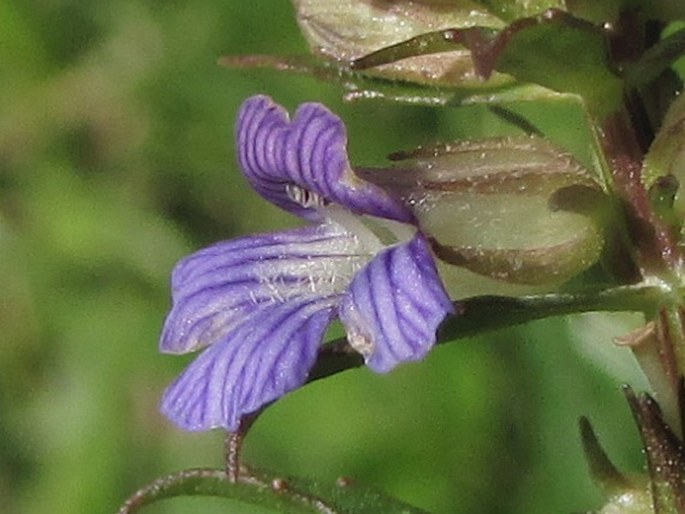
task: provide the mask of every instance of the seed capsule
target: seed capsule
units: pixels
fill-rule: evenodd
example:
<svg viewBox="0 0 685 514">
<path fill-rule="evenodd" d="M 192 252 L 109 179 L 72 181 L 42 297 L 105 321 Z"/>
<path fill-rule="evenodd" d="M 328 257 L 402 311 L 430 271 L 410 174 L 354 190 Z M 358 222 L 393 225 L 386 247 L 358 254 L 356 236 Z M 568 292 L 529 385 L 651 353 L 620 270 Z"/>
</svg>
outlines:
<svg viewBox="0 0 685 514">
<path fill-rule="evenodd" d="M 508 282 L 533 285 L 562 283 L 598 261 L 603 245 L 603 232 L 596 214 L 605 198 L 599 182 L 571 156 L 539 138 L 524 137 L 461 142 L 390 156 L 396 163 L 395 169 L 358 171 L 365 179 L 376 182 L 400 197 L 412 207 L 422 231 L 430 238 L 437 256 L 443 260 L 489 277 Z"/>
</svg>

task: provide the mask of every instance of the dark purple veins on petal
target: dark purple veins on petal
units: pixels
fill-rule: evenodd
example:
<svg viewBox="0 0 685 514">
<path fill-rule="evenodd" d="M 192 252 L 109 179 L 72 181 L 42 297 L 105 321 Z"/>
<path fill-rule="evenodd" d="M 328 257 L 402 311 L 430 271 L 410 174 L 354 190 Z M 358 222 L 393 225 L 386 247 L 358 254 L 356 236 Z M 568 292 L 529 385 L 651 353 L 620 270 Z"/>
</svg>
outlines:
<svg viewBox="0 0 685 514">
<path fill-rule="evenodd" d="M 371 258 L 353 237 L 341 227 L 331 222 L 277 233 L 246 237 L 220 243 L 197 252 L 181 261 L 172 273 L 172 308 L 164 324 L 160 349 L 168 353 L 183 353 L 196 350 L 223 340 L 231 332 L 254 310 L 269 308 L 272 304 L 296 301 L 301 297 L 316 297 L 339 296 L 345 290 L 355 272 Z"/>
<path fill-rule="evenodd" d="M 165 392 L 162 402 L 162 412 L 178 426 L 190 432 L 222 427 L 229 430 L 236 430 L 243 416 L 297 388 L 303 384 L 316 358 L 317 351 L 324 333 L 334 314 L 335 299 L 327 298 L 301 298 L 296 301 L 274 304 L 267 308 L 254 311 L 221 340 L 203 352 Z"/>
<path fill-rule="evenodd" d="M 237 125 L 237 153 L 240 164 L 246 176 L 254 188 L 269 201 L 297 215 L 313 221 L 322 220 L 322 215 L 316 208 L 329 203 L 337 203 L 358 214 L 367 214 L 407 222 L 413 222 L 413 215 L 402 203 L 390 196 L 382 189 L 357 177 L 349 162 L 346 149 L 347 139 L 345 127 L 342 121 L 321 104 L 305 103 L 296 111 L 292 122 L 284 109 L 266 96 L 256 96 L 247 100 L 242 106 Z"/>
<path fill-rule="evenodd" d="M 350 343 L 364 355 L 368 366 L 378 372 L 387 372 L 401 362 L 422 359 L 434 344 L 438 326 L 446 316 L 454 312 L 454 308 L 440 280 L 427 243 L 422 235 L 417 235 L 408 243 L 402 244 L 383 250 L 355 276 L 339 307 L 339 315 L 346 328 Z"/>
</svg>

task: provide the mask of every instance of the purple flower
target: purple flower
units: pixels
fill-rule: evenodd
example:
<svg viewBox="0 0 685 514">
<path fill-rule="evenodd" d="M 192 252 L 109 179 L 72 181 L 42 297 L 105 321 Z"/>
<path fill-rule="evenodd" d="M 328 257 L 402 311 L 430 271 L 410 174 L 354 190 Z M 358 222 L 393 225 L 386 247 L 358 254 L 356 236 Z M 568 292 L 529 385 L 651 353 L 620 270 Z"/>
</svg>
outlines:
<svg viewBox="0 0 685 514">
<path fill-rule="evenodd" d="M 454 309 L 440 281 L 426 239 L 414 229 L 412 212 L 378 187 L 356 177 L 346 155 L 346 132 L 342 121 L 320 104 L 303 104 L 290 122 L 287 112 L 267 97 L 257 96 L 244 102 L 237 124 L 237 151 L 245 176 L 261 195 L 274 204 L 311 222 L 308 226 L 281 232 L 245 237 L 216 244 L 187 257 L 176 266 L 172 276 L 173 304 L 162 331 L 161 350 L 170 353 L 184 353 L 206 348 L 163 395 L 162 412 L 183 430 L 197 431 L 220 427 L 235 431 L 242 417 L 304 384 L 328 326 L 336 317 L 344 324 L 350 344 L 363 355 L 369 368 L 384 373 L 401 362 L 421 359 L 434 344 L 437 325 Z M 374 224 L 382 239 L 364 223 Z"/>
</svg>

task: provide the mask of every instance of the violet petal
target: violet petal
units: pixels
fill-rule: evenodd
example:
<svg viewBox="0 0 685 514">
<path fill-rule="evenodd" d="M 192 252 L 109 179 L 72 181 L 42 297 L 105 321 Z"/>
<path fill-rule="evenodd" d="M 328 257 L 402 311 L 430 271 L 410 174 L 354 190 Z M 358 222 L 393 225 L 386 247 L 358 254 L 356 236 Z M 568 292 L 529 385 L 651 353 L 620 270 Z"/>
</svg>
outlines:
<svg viewBox="0 0 685 514">
<path fill-rule="evenodd" d="M 302 385 L 314 363 L 321 340 L 334 312 L 335 298 L 302 298 L 291 302 L 273 304 L 268 308 L 260 309 L 237 326 L 223 339 L 204 351 L 166 390 L 161 403 L 161 411 L 179 427 L 188 431 L 198 431 L 221 427 L 233 432 L 238 429 L 241 418 Z"/>
<path fill-rule="evenodd" d="M 425 237 L 417 234 L 411 241 L 383 250 L 355 276 L 339 307 L 339 316 L 345 326 L 350 344 L 365 357 L 367 365 L 377 372 L 387 372 L 401 362 L 422 359 L 434 344 L 438 326 L 447 315 L 454 312 L 454 308 L 440 280 Z"/>
<path fill-rule="evenodd" d="M 172 276 L 172 308 L 164 324 L 160 346 L 161 351 L 168 353 L 183 353 L 196 350 L 225 339 L 255 311 L 271 309 L 273 305 L 308 298 L 338 296 L 344 292 L 356 272 L 371 259 L 372 253 L 357 239 L 334 221 L 276 233 L 246 237 L 219 243 L 188 256 L 177 265 Z"/>
<path fill-rule="evenodd" d="M 358 214 L 366 214 L 406 222 L 413 222 L 413 216 L 410 210 L 379 187 L 357 177 L 349 162 L 346 149 L 347 139 L 345 127 L 342 121 L 321 104 L 307 103 L 300 105 L 291 122 L 285 109 L 266 96 L 255 96 L 245 101 L 241 109 L 237 124 L 237 154 L 242 169 L 255 190 L 268 200 L 286 210 L 312 221 L 322 220 L 322 216 L 316 209 L 323 203 L 337 203 Z"/>
</svg>

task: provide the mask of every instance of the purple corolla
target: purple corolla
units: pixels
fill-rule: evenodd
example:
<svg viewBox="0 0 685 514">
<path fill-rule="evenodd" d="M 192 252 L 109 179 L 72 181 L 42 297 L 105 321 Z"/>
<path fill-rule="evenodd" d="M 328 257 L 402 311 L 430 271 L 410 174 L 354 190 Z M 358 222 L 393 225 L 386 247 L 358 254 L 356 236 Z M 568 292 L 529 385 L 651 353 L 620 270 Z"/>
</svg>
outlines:
<svg viewBox="0 0 685 514">
<path fill-rule="evenodd" d="M 439 278 L 427 241 L 415 228 L 413 215 L 401 202 L 356 176 L 347 158 L 345 126 L 340 119 L 320 104 L 309 103 L 300 106 L 291 122 L 286 111 L 265 96 L 249 98 L 242 107 L 237 124 L 237 153 L 243 172 L 255 190 L 272 203 L 310 222 L 307 226 L 281 232 L 250 236 L 219 243 L 185 258 L 176 266 L 172 278 L 173 306 L 165 322 L 160 347 L 164 353 L 184 353 L 206 348 L 167 389 L 162 400 L 162 412 L 179 427 L 193 432 L 219 427 L 235 432 L 242 417 L 304 384 L 314 363 L 326 329 L 335 318 L 342 320 L 350 345 L 364 356 L 366 364 L 376 372 L 386 372 L 401 362 L 421 359 L 435 343 L 436 328 L 454 309 Z"/>
</svg>

